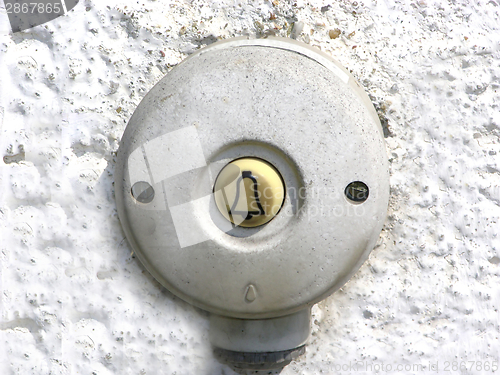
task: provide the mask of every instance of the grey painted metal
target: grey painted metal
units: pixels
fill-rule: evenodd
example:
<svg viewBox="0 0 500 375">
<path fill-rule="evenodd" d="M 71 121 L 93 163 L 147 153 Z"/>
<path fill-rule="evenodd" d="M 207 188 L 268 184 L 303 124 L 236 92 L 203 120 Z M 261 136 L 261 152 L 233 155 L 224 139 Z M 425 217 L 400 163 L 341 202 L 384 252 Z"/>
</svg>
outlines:
<svg viewBox="0 0 500 375">
<path fill-rule="evenodd" d="M 160 283 L 182 299 L 220 316 L 243 319 L 264 319 L 281 317 L 307 309 L 341 287 L 365 261 L 378 238 L 386 215 L 389 193 L 388 164 L 381 125 L 369 98 L 352 76 L 329 56 L 302 43 L 283 38 L 252 39 L 238 38 L 213 44 L 190 56 L 165 76 L 145 97 L 133 115 L 124 133 L 118 155 L 115 184 L 115 191 L 119 217 L 127 237 L 139 259 Z M 278 169 L 286 185 L 286 198 L 280 213 L 268 224 L 255 228 L 232 227 L 216 208 L 212 192 L 214 179 L 225 165 L 235 158 L 253 156 L 266 160 Z M 369 189 L 368 199 L 358 202 L 348 199 L 345 194 L 346 186 L 355 181 L 363 182 Z M 132 196 L 131 189 L 136 183 L 144 187 L 152 186 L 143 203 Z"/>
</svg>

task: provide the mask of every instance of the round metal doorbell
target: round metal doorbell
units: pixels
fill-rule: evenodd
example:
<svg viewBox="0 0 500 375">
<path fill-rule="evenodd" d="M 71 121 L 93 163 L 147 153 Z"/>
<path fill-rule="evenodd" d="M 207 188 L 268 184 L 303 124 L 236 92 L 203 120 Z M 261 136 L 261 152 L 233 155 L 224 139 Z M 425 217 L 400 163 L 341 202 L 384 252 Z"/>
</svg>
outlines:
<svg viewBox="0 0 500 375">
<path fill-rule="evenodd" d="M 156 279 L 174 294 L 211 314 L 210 339 L 218 356 L 235 367 L 260 369 L 283 366 L 303 352 L 310 332 L 310 308 L 345 284 L 366 259 L 378 238 L 386 215 L 389 193 L 388 164 L 381 125 L 372 104 L 363 90 L 350 74 L 330 57 L 307 45 L 285 38 L 250 39 L 238 38 L 213 44 L 190 56 L 171 71 L 147 94 L 133 115 L 124 133 L 118 154 L 115 189 L 119 217 L 127 238 L 140 260 Z"/>
</svg>

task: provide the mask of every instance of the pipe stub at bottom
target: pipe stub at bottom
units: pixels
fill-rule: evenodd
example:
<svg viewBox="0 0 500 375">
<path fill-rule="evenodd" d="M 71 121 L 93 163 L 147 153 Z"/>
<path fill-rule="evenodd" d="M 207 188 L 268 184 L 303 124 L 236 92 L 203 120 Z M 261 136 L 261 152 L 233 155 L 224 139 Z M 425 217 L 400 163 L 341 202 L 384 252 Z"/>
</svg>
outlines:
<svg viewBox="0 0 500 375">
<path fill-rule="evenodd" d="M 269 370 L 281 368 L 289 364 L 293 360 L 305 353 L 305 345 L 304 345 L 297 348 L 283 351 L 271 352 L 237 352 L 218 348 L 214 348 L 214 353 L 218 360 L 231 366 L 238 369 L 257 370 Z"/>
<path fill-rule="evenodd" d="M 311 310 L 307 308 L 286 316 L 268 319 L 242 319 L 230 318 L 217 315 L 210 315 L 210 341 L 215 348 L 214 352 L 219 359 L 236 367 L 252 369 L 256 368 L 267 369 L 284 366 L 297 357 L 304 353 L 306 343 L 310 333 Z"/>
</svg>

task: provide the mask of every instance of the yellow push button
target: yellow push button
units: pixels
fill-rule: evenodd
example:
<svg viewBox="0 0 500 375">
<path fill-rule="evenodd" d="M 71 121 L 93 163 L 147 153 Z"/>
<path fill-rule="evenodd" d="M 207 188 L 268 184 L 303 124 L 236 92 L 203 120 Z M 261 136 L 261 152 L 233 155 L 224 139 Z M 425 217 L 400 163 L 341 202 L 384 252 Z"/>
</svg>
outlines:
<svg viewBox="0 0 500 375">
<path fill-rule="evenodd" d="M 224 167 L 217 177 L 214 187 L 214 195 L 217 207 L 223 216 L 234 224 L 241 227 L 256 227 L 267 223 L 275 217 L 282 207 L 285 196 L 284 182 L 279 172 L 271 164 L 261 159 L 249 157 L 235 160 Z"/>
</svg>

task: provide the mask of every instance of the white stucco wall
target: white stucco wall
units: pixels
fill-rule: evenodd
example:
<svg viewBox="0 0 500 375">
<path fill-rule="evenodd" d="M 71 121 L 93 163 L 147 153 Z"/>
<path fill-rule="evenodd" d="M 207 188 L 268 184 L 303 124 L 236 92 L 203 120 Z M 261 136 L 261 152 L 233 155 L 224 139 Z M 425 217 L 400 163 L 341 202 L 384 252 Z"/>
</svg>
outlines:
<svg viewBox="0 0 500 375">
<path fill-rule="evenodd" d="M 195 50 L 217 38 L 274 33 L 281 36 L 292 35 L 327 52 L 346 66 L 366 89 L 387 128 L 387 151 L 391 164 L 391 201 L 385 227 L 369 260 L 344 288 L 313 308 L 313 332 L 305 355 L 282 370 L 281 374 L 359 374 L 384 373 L 415 374 L 479 374 L 499 363 L 500 251 L 499 227 L 500 201 L 500 6 L 499 0 L 471 2 L 418 1 L 412 2 L 369 1 L 345 2 L 300 1 L 290 3 L 280 0 L 253 5 L 226 1 L 122 1 L 83 1 L 69 14 L 25 32 L 10 34 L 5 8 L 0 9 L 0 153 L 4 158 L 0 165 L 0 374 L 235 374 L 231 369 L 214 360 L 208 339 L 208 315 L 173 296 L 160 286 L 135 259 L 118 222 L 113 194 L 114 156 L 127 121 L 144 95 L 169 69 Z"/>
</svg>

